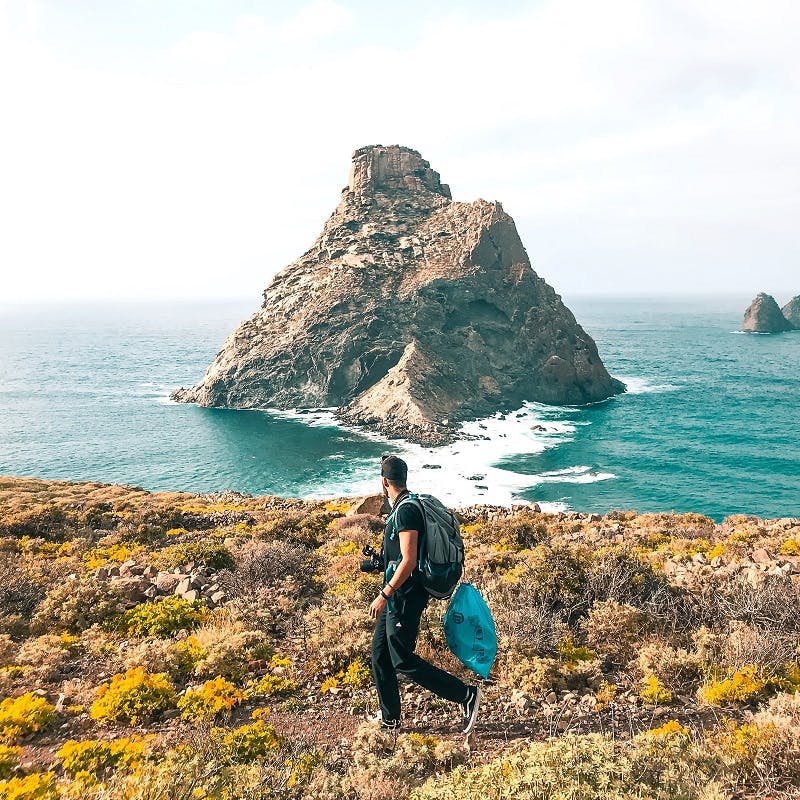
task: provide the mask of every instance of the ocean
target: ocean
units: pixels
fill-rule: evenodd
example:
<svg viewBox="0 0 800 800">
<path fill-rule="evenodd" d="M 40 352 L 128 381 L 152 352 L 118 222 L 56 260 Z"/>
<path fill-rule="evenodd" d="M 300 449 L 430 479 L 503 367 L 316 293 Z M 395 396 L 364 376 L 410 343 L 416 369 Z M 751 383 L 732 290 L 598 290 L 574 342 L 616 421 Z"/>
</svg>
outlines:
<svg viewBox="0 0 800 800">
<path fill-rule="evenodd" d="M 695 511 L 719 520 L 736 512 L 769 517 L 800 516 L 800 332 L 769 336 L 737 332 L 750 297 L 676 299 L 564 297 L 579 322 L 594 337 L 608 370 L 627 384 L 629 392 L 589 407 L 552 407 L 531 403 L 505 414 L 465 424 L 464 429 L 483 438 L 434 449 L 380 438 L 337 425 L 330 410 L 313 413 L 205 409 L 169 402 L 169 390 L 197 382 L 229 333 L 257 307 L 257 301 L 202 303 L 137 303 L 0 306 L 0 474 L 139 485 L 150 490 L 225 491 L 317 498 L 377 492 L 379 455 L 394 451 L 409 460 L 411 489 L 435 493 L 450 504 L 538 502 L 547 510 L 605 511 L 630 508 L 642 512 Z"/>
</svg>

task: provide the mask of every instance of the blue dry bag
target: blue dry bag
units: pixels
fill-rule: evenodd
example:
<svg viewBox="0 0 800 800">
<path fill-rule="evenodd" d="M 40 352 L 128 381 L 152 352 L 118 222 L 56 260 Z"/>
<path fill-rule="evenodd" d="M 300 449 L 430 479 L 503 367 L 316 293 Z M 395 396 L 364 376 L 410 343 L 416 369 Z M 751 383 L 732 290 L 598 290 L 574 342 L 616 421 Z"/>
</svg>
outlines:
<svg viewBox="0 0 800 800">
<path fill-rule="evenodd" d="M 461 583 L 453 596 L 444 617 L 444 627 L 446 639 L 449 648 L 464 665 L 484 678 L 488 678 L 489 673 L 497 654 L 497 640 L 494 622 L 490 609 L 478 590 L 469 583 Z"/>
</svg>

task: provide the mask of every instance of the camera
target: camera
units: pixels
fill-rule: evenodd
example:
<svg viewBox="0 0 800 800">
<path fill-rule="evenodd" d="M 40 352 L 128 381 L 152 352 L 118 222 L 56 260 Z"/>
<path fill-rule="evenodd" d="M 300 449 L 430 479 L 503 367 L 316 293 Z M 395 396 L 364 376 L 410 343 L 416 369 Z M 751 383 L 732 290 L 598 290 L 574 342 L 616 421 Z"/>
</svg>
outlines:
<svg viewBox="0 0 800 800">
<path fill-rule="evenodd" d="M 383 555 L 370 546 L 366 545 L 362 550 L 362 554 L 367 558 L 360 563 L 360 570 L 363 572 L 374 572 L 384 570 Z"/>
</svg>

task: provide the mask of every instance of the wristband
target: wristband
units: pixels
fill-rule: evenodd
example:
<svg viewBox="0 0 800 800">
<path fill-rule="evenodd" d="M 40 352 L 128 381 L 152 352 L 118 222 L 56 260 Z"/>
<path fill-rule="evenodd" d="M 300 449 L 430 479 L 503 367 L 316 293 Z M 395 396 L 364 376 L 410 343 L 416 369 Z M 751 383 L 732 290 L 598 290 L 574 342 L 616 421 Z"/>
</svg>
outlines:
<svg viewBox="0 0 800 800">
<path fill-rule="evenodd" d="M 390 598 L 390 596 L 386 595 L 382 588 L 380 594 L 384 599 L 388 601 Z"/>
</svg>

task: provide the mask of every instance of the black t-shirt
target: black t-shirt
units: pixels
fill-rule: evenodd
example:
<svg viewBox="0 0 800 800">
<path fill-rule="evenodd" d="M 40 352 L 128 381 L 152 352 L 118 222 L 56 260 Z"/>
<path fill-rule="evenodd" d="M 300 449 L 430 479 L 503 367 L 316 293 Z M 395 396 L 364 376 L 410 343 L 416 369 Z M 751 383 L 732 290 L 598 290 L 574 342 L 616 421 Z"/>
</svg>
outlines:
<svg viewBox="0 0 800 800">
<path fill-rule="evenodd" d="M 388 566 L 389 562 L 401 560 L 401 553 L 398 532 L 404 530 L 415 530 L 419 533 L 417 542 L 418 550 L 417 554 L 419 557 L 419 543 L 424 531 L 424 522 L 422 513 L 417 502 L 411 501 L 406 498 L 401 498 L 395 510 L 389 516 L 385 527 L 383 548 L 384 562 Z"/>
</svg>

